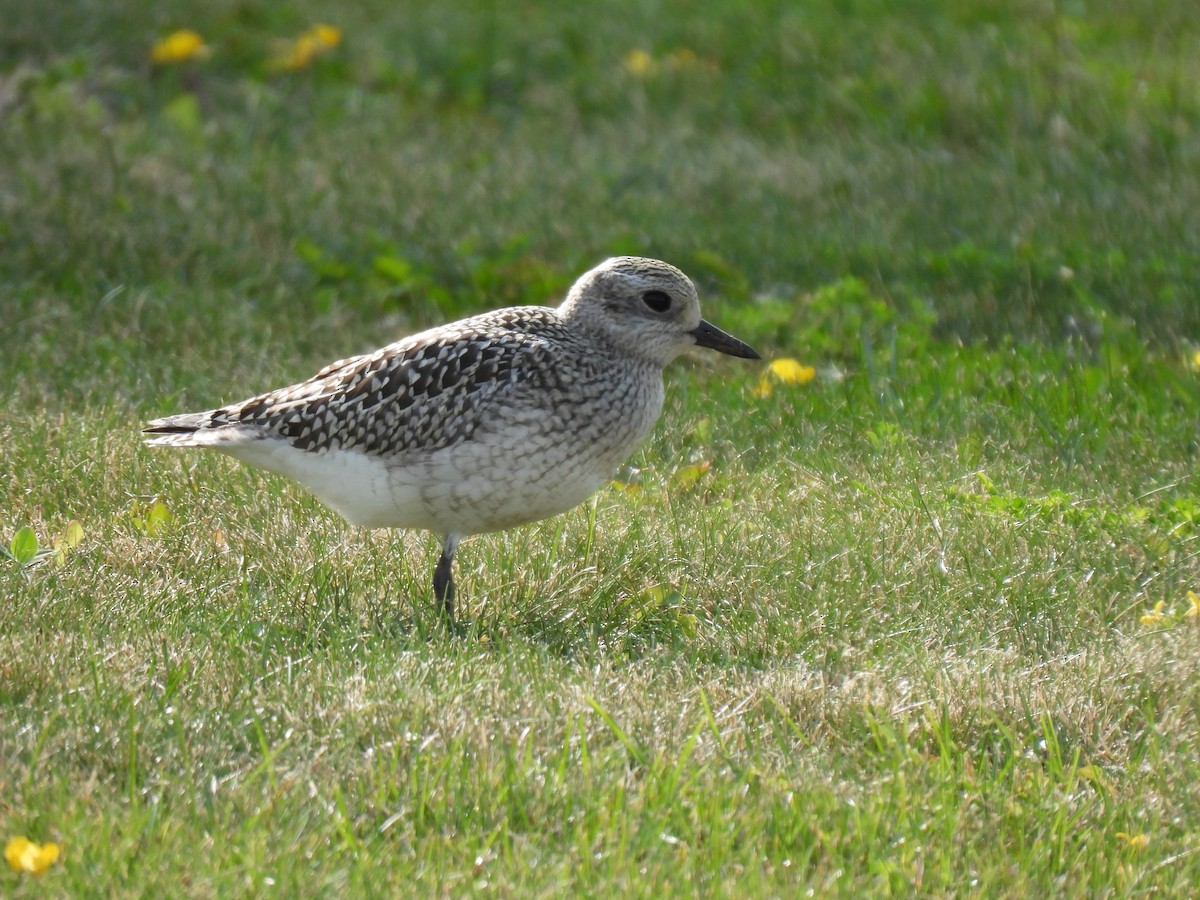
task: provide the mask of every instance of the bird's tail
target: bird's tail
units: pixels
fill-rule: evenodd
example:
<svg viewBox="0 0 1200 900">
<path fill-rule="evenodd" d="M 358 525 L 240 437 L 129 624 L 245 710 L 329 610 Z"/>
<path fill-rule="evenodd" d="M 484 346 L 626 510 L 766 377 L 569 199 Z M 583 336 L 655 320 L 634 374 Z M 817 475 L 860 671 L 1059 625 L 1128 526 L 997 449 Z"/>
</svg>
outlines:
<svg viewBox="0 0 1200 900">
<path fill-rule="evenodd" d="M 156 446 L 219 446 L 223 444 L 242 443 L 253 438 L 252 430 L 241 424 L 223 421 L 215 409 L 206 412 L 181 414 L 157 419 L 147 423 L 143 430 L 145 443 Z"/>
</svg>

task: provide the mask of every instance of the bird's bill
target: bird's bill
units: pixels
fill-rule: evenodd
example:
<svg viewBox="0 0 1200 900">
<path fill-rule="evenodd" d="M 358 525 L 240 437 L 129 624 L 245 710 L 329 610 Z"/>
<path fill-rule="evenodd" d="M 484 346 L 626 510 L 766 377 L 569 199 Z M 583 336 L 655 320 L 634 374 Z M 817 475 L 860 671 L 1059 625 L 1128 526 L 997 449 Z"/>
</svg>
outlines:
<svg viewBox="0 0 1200 900">
<path fill-rule="evenodd" d="M 701 320 L 700 325 L 690 332 L 695 338 L 697 346 L 715 350 L 721 353 L 741 358 L 757 360 L 762 358 L 759 354 L 747 344 L 718 328 L 705 320 Z"/>
</svg>

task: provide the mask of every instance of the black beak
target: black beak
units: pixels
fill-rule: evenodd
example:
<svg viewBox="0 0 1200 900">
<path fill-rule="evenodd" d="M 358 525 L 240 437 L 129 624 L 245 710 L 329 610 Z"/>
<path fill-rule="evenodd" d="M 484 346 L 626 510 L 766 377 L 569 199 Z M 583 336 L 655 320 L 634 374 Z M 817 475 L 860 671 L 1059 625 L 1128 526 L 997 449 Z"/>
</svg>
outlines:
<svg viewBox="0 0 1200 900">
<path fill-rule="evenodd" d="M 747 344 L 707 322 L 702 319 L 699 325 L 689 333 L 695 337 L 697 346 L 712 349 L 725 354 L 741 358 L 757 360 L 762 358 L 759 354 Z"/>
</svg>

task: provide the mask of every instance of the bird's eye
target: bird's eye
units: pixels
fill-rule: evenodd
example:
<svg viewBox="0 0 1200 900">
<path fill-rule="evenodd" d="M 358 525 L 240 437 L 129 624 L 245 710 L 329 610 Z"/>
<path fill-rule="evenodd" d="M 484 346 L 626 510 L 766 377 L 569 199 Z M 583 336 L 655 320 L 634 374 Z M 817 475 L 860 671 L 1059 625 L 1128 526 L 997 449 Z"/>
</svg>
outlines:
<svg viewBox="0 0 1200 900">
<path fill-rule="evenodd" d="M 657 290 L 651 290 L 642 295 L 642 299 L 645 305 L 653 311 L 659 313 L 667 312 L 671 305 L 671 298 L 667 293 Z"/>
</svg>

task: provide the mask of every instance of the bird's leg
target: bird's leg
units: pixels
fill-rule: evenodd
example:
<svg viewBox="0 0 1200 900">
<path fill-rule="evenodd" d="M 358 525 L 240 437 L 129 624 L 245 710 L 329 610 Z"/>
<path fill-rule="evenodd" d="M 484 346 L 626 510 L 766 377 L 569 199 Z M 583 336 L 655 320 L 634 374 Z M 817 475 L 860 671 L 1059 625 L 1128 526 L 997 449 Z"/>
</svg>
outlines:
<svg viewBox="0 0 1200 900">
<path fill-rule="evenodd" d="M 452 573 L 452 566 L 453 558 L 460 536 L 452 533 L 445 537 L 442 552 L 433 577 L 433 587 L 436 599 L 441 603 L 447 617 L 452 623 L 454 620 L 454 604 L 456 591 Z"/>
<path fill-rule="evenodd" d="M 454 603 L 456 590 L 452 574 L 452 557 L 443 553 L 439 560 L 433 576 L 433 587 L 436 598 L 442 606 L 448 619 L 454 620 Z"/>
</svg>

